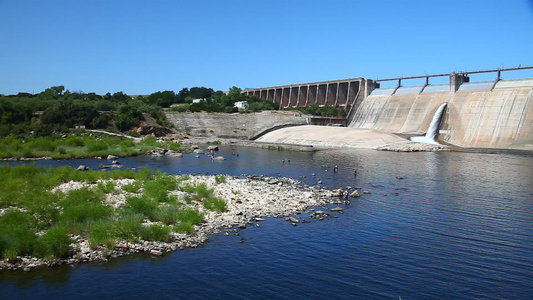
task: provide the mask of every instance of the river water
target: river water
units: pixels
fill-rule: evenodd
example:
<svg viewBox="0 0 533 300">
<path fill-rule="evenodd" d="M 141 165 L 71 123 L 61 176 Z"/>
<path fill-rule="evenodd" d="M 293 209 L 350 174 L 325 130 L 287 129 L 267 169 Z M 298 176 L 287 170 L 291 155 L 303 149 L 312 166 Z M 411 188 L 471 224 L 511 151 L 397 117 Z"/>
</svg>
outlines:
<svg viewBox="0 0 533 300">
<path fill-rule="evenodd" d="M 218 162 L 189 154 L 182 158 L 140 156 L 120 160 L 125 167 L 146 166 L 175 174 L 199 173 L 220 174 L 259 174 L 297 178 L 309 184 L 316 184 L 319 179 L 329 188 L 360 187 L 368 193 L 344 206 L 344 213 L 335 218 L 292 226 L 283 219 L 268 219 L 259 226 L 240 230 L 238 235 L 216 235 L 203 247 L 174 252 L 157 258 L 146 255 L 138 255 L 114 260 L 108 263 L 93 263 L 28 271 L 0 271 L 0 298 L 113 298 L 204 299 L 231 298 L 270 299 L 274 298 L 307 299 L 335 298 L 348 299 L 508 299 L 533 299 L 533 155 L 487 154 L 449 152 L 414 153 L 396 153 L 367 150 L 333 150 L 313 152 L 274 151 L 223 145 L 219 154 L 226 157 L 226 161 Z M 97 169 L 102 160 L 87 159 L 67 161 L 41 161 L 37 164 L 52 166 L 68 164 L 75 167 L 82 163 Z M 336 164 L 339 172 L 332 172 Z"/>
</svg>

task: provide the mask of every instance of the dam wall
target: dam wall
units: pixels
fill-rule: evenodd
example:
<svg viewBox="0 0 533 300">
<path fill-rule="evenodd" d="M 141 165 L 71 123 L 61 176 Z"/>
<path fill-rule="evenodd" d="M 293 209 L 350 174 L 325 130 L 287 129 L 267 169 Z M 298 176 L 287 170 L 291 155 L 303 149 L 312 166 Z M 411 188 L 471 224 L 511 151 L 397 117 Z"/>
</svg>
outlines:
<svg viewBox="0 0 533 300">
<path fill-rule="evenodd" d="M 533 104 L 531 104 L 533 95 L 533 79 L 503 80 L 480 82 L 469 82 L 464 78 L 450 77 L 450 84 L 416 86 L 375 89 L 359 104 L 358 108 L 348 126 L 363 129 L 372 129 L 392 133 L 410 135 L 422 135 L 426 132 L 437 108 L 443 103 L 448 103 L 441 123 L 439 140 L 444 142 L 463 147 L 497 148 L 533 150 Z"/>
<path fill-rule="evenodd" d="M 248 140 L 253 139 L 267 132 L 280 128 L 307 124 L 307 116 L 298 113 L 279 111 L 266 111 L 258 113 L 249 113 L 245 114 L 237 113 L 232 114 L 222 113 L 166 113 L 167 118 L 179 131 L 188 132 L 191 136 L 200 137 L 204 137 L 236 139 Z"/>
</svg>

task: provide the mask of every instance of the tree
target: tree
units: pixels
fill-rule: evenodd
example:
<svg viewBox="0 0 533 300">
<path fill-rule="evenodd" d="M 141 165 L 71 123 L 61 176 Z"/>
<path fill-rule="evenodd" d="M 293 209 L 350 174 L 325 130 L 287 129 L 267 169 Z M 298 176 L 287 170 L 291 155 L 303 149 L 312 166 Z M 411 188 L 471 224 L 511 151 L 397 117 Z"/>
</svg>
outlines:
<svg viewBox="0 0 533 300">
<path fill-rule="evenodd" d="M 142 118 L 142 113 L 136 107 L 126 104 L 122 104 L 124 105 L 119 106 L 115 121 L 115 124 L 120 131 L 126 131 L 130 130 L 133 126 L 137 126 Z"/>
</svg>

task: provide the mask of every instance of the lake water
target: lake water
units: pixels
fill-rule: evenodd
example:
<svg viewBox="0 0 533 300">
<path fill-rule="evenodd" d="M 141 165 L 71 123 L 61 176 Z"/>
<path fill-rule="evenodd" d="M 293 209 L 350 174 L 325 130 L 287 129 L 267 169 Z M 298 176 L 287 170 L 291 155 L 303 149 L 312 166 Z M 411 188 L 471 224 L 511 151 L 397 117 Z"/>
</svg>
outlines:
<svg viewBox="0 0 533 300">
<path fill-rule="evenodd" d="M 359 187 L 370 192 L 344 206 L 344 213 L 335 218 L 292 226 L 283 219 L 268 219 L 259 226 L 240 230 L 239 235 L 215 236 L 203 247 L 179 251 L 155 258 L 148 255 L 138 255 L 114 260 L 108 263 L 93 263 L 28 271 L 0 271 L 0 298 L 77 298 L 81 299 L 104 298 L 122 299 L 157 298 L 213 299 L 220 298 L 270 299 L 274 298 L 305 299 L 339 298 L 344 299 L 501 299 L 533 299 L 533 155 L 460 153 L 454 152 L 422 153 L 396 153 L 365 150 L 334 150 L 314 152 L 269 151 L 263 149 L 222 146 L 219 153 L 228 159 L 222 162 L 213 162 L 206 157 L 196 158 L 190 154 L 181 159 L 165 157 L 153 159 L 143 156 L 119 160 L 126 167 L 146 166 L 175 174 L 199 173 L 220 174 L 259 174 L 297 178 L 309 184 L 317 184 L 318 178 L 328 188 Z M 76 167 L 82 163 L 97 169 L 102 160 L 87 159 L 68 161 L 41 161 L 37 164 L 52 166 L 67 164 Z M 340 169 L 337 173 L 332 173 L 335 165 Z"/>
</svg>

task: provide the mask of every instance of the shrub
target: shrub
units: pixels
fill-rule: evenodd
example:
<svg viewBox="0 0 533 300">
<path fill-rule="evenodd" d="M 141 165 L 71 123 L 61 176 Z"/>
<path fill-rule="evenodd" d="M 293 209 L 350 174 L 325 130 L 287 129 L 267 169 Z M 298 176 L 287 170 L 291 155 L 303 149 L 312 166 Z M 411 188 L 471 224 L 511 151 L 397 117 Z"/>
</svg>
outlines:
<svg viewBox="0 0 533 300">
<path fill-rule="evenodd" d="M 135 177 L 136 180 L 145 181 L 150 179 L 152 175 L 152 170 L 146 167 L 142 167 L 140 168 L 139 168 Z"/>
<path fill-rule="evenodd" d="M 175 230 L 179 233 L 193 234 L 194 233 L 194 229 L 193 225 L 189 222 L 180 222 L 176 227 L 175 225 Z"/>
<path fill-rule="evenodd" d="M 87 187 L 83 187 L 79 189 L 70 190 L 65 198 L 58 203 L 63 207 L 66 208 L 88 203 L 100 203 L 104 200 L 105 196 L 102 190 L 96 189 L 91 189 Z"/>
<path fill-rule="evenodd" d="M 63 155 L 67 154 L 67 152 L 65 148 L 63 147 L 58 147 L 57 150 L 59 154 Z"/>
<path fill-rule="evenodd" d="M 140 234 L 141 228 L 141 223 L 144 218 L 144 215 L 136 213 L 123 211 L 123 212 L 116 224 L 116 229 L 118 237 L 130 240 L 137 240 L 137 238 Z"/>
<path fill-rule="evenodd" d="M 201 183 L 196 186 L 196 193 L 198 197 L 198 198 L 203 199 L 209 198 L 213 196 L 214 194 L 214 188 L 208 188 L 206 183 Z"/>
<path fill-rule="evenodd" d="M 152 220 L 156 212 L 158 205 L 155 201 L 145 197 L 126 197 L 127 202 L 123 209 L 129 212 L 140 214 Z"/>
<path fill-rule="evenodd" d="M 185 149 L 183 148 L 182 148 L 180 143 L 176 143 L 172 142 L 174 143 L 170 143 L 168 146 L 169 149 L 175 151 L 182 151 Z"/>
<path fill-rule="evenodd" d="M 177 184 L 173 177 L 159 174 L 156 174 L 157 178 L 154 180 L 146 182 L 144 186 L 144 191 L 143 195 L 144 195 L 157 201 L 158 202 L 176 202 L 176 197 L 168 194 L 168 190 L 172 190 L 176 188 Z"/>
<path fill-rule="evenodd" d="M 84 203 L 78 205 L 65 208 L 63 213 L 60 217 L 60 220 L 68 224 L 72 224 L 74 225 L 87 222 L 103 220 L 109 218 L 112 212 L 112 208 L 108 206 L 98 203 Z"/>
<path fill-rule="evenodd" d="M 76 147 L 81 147 L 85 145 L 84 139 L 80 137 L 75 135 L 70 135 L 65 139 L 65 143 L 67 146 Z"/>
<path fill-rule="evenodd" d="M 109 148 L 107 143 L 103 141 L 92 141 L 87 144 L 87 150 L 89 153 L 101 151 L 106 150 Z"/>
<path fill-rule="evenodd" d="M 103 193 L 108 194 L 114 192 L 115 186 L 115 182 L 111 181 L 109 181 L 105 183 L 101 182 L 99 182 L 97 186 L 97 189 Z"/>
<path fill-rule="evenodd" d="M 131 183 L 123 186 L 122 189 L 127 192 L 133 193 L 137 193 L 143 185 L 143 183 L 137 180 L 136 180 Z"/>
<path fill-rule="evenodd" d="M 171 206 L 165 206 L 159 207 L 154 216 L 155 220 L 163 223 L 167 225 L 171 225 L 176 223 L 179 218 L 180 214 L 180 209 L 179 207 L 174 205 L 169 205 Z"/>
<path fill-rule="evenodd" d="M 27 143 L 27 146 L 37 151 L 43 151 L 52 152 L 56 149 L 57 145 L 56 144 L 52 139 L 51 137 L 40 137 L 32 140 Z"/>
<path fill-rule="evenodd" d="M 154 224 L 147 226 L 142 226 L 141 229 L 141 236 L 143 240 L 160 241 L 168 242 L 170 239 L 170 227 L 162 225 Z"/>
<path fill-rule="evenodd" d="M 219 213 L 224 212 L 227 210 L 226 203 L 227 202 L 223 199 L 215 197 L 211 197 L 203 200 L 203 204 L 205 208 Z"/>
<path fill-rule="evenodd" d="M 104 244 L 105 248 L 112 249 L 116 244 L 116 234 L 110 225 L 112 225 L 108 222 L 100 222 L 91 224 L 90 229 L 88 235 L 88 239 L 91 249 L 95 249 L 100 244 Z"/>
<path fill-rule="evenodd" d="M 187 222 L 191 224 L 196 225 L 201 223 L 204 222 L 204 216 L 199 211 L 192 209 L 183 209 L 185 210 L 181 210 L 179 214 L 178 219 L 180 222 Z"/>
<path fill-rule="evenodd" d="M 17 211 L 9 211 L 0 217 L 0 258 L 13 259 L 20 255 L 28 255 L 32 254 L 35 242 L 37 237 L 36 236 L 35 231 L 30 228 L 32 222 L 32 218 L 28 213 Z"/>
<path fill-rule="evenodd" d="M 215 182 L 218 184 L 227 182 L 226 181 L 226 176 L 224 175 L 216 175 L 215 178 Z"/>
<path fill-rule="evenodd" d="M 67 231 L 64 227 L 60 226 L 53 226 L 41 236 L 38 240 L 35 251 L 35 255 L 38 257 L 52 257 L 59 258 L 63 257 L 67 255 L 69 251 L 69 245 L 74 242 L 68 235 Z"/>
</svg>

